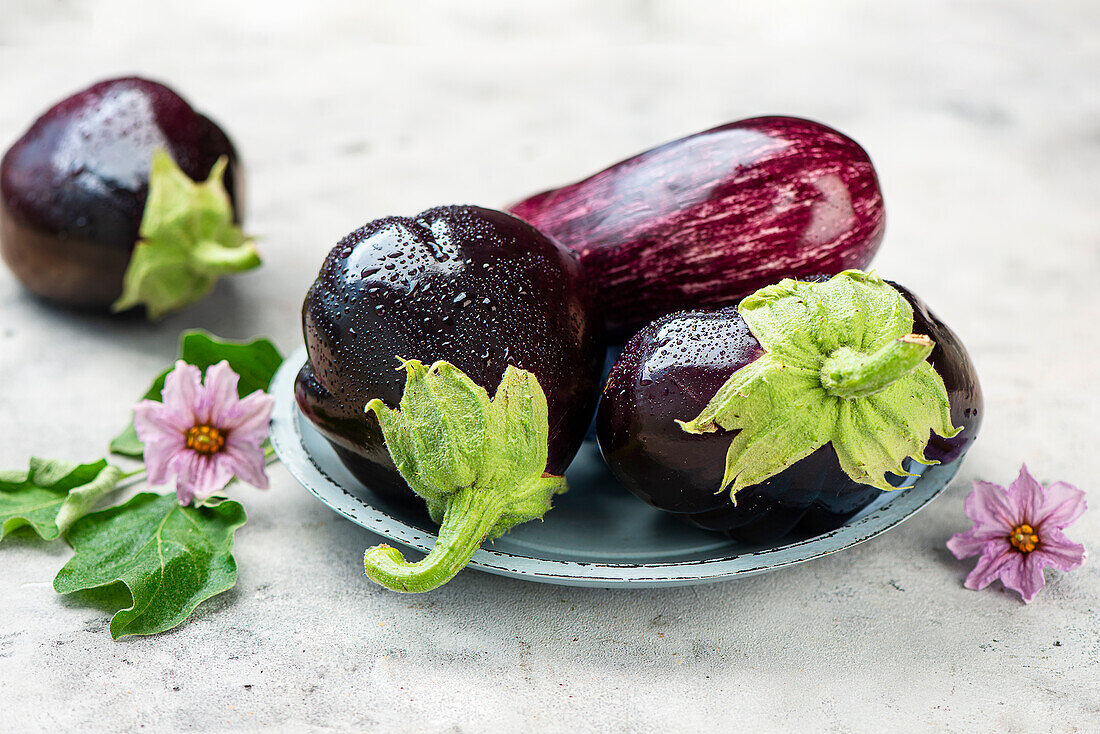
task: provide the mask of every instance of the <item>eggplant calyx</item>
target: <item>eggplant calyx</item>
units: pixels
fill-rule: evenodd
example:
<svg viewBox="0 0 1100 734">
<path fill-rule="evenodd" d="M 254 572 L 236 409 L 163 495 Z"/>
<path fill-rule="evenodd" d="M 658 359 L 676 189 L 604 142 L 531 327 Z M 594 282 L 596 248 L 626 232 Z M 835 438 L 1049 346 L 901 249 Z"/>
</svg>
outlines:
<svg viewBox="0 0 1100 734">
<path fill-rule="evenodd" d="M 400 360 L 406 373 L 406 384 L 397 411 L 375 398 L 365 408 L 377 416 L 393 462 L 412 490 L 425 500 L 431 518 L 442 526 L 429 556 L 415 563 L 407 563 L 398 550 L 384 544 L 366 550 L 364 558 L 365 575 L 382 586 L 400 592 L 426 592 L 447 582 L 466 565 L 482 542 L 501 536 L 517 524 L 540 518 L 551 508 L 552 496 L 568 489 L 563 477 L 544 475 L 549 441 L 548 408 L 545 395 L 533 373 L 508 365 L 493 399 L 457 367 L 442 360 L 426 368 L 419 360 Z"/>
<path fill-rule="evenodd" d="M 863 397 L 880 392 L 913 370 L 931 354 L 935 344 L 928 336 L 915 334 L 907 334 L 895 340 L 888 342 L 872 354 L 863 354 L 849 347 L 841 347 L 824 360 L 820 371 L 822 385 L 830 395 L 841 398 L 852 398 Z"/>
<path fill-rule="evenodd" d="M 139 231 L 139 238 L 124 275 L 122 293 L 111 307 L 115 313 L 144 304 L 149 318 L 156 320 L 168 312 L 180 309 L 206 296 L 220 276 L 252 269 L 262 263 L 253 243 L 235 223 L 232 205 L 224 184 L 227 159 L 224 155 L 214 164 L 206 181 L 198 184 L 187 176 L 163 148 L 153 153 L 149 182 L 149 191 Z"/>
<path fill-rule="evenodd" d="M 756 292 L 743 301 L 738 310 L 765 353 L 733 373 L 696 418 L 678 422 L 687 433 L 735 431 L 727 454 L 725 473 L 718 493 L 729 487 L 732 499 L 740 489 L 769 479 L 829 443 L 835 450 L 841 467 L 852 480 L 887 491 L 898 488 L 888 482 L 885 475 L 907 476 L 906 459 L 931 465 L 924 452 L 932 432 L 949 439 L 961 430 L 951 424 L 949 399 L 942 378 L 927 360 L 935 344 L 928 336 L 913 334 L 913 309 L 899 291 L 875 275 L 851 269 L 821 283 L 787 279 Z"/>
</svg>

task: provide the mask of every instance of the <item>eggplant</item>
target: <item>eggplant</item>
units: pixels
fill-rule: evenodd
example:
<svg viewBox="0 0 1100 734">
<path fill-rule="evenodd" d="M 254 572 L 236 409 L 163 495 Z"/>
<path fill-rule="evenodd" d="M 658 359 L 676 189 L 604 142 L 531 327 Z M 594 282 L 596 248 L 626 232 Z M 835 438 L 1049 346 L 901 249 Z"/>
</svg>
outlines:
<svg viewBox="0 0 1100 734">
<path fill-rule="evenodd" d="M 146 79 L 130 77 L 102 81 L 61 101 L 45 112 L 0 160 L 0 254 L 23 285 L 43 298 L 78 308 L 105 310 L 119 299 L 144 216 L 154 153 L 163 148 L 191 181 L 203 181 L 221 158 L 225 160 L 224 187 L 230 202 L 234 222 L 241 221 L 241 171 L 237 152 L 225 132 L 167 86 Z"/>
<path fill-rule="evenodd" d="M 654 318 L 676 311 L 734 305 L 751 292 L 785 277 L 807 277 L 867 266 L 885 234 L 885 210 L 876 172 L 866 152 L 856 142 L 830 127 L 804 119 L 772 116 L 734 122 L 670 142 L 623 161 L 577 183 L 535 195 L 512 206 L 510 211 L 577 252 L 591 277 L 610 334 L 621 342 Z"/>
<path fill-rule="evenodd" d="M 433 519 L 444 524 L 436 549 L 459 513 L 445 514 L 417 472 L 436 460 L 429 457 L 395 464 L 394 453 L 401 447 L 384 431 L 395 410 L 413 411 L 411 392 L 432 379 L 469 380 L 464 389 L 491 392 L 516 375 L 532 375 L 546 408 L 538 476 L 560 477 L 576 453 L 595 410 L 604 351 L 601 320 L 596 317 L 584 269 L 574 255 L 526 223 L 504 213 L 472 206 L 443 206 L 412 216 L 377 219 L 345 237 L 331 250 L 303 303 L 303 329 L 309 357 L 296 379 L 295 396 L 302 411 L 334 447 L 344 465 L 372 491 L 399 500 L 426 499 Z M 423 590 L 430 585 L 411 572 L 392 571 L 402 577 L 380 581 L 398 590 Z M 427 450 L 446 439 L 435 436 L 424 441 Z M 489 431 L 479 442 L 493 441 L 500 431 Z M 474 540 L 498 534 L 498 527 Z M 367 573 L 377 580 L 377 567 Z"/>
<path fill-rule="evenodd" d="M 860 273 L 846 272 L 830 280 L 786 281 L 751 296 L 737 308 L 681 312 L 659 318 L 632 337 L 607 379 L 597 417 L 598 440 L 603 456 L 620 482 L 641 499 L 690 523 L 748 543 L 770 543 L 788 534 L 813 535 L 837 528 L 921 463 L 959 461 L 977 437 L 982 417 L 982 392 L 973 364 L 958 337 L 907 288 Z M 804 418 L 825 406 L 839 426 L 845 414 L 854 420 L 844 433 Z M 846 397 L 833 397 L 837 374 L 861 376 L 865 384 Z M 848 443 L 872 442 L 862 456 Z M 913 349 L 906 362 L 890 352 Z M 805 382 L 784 387 L 791 374 Z"/>
</svg>

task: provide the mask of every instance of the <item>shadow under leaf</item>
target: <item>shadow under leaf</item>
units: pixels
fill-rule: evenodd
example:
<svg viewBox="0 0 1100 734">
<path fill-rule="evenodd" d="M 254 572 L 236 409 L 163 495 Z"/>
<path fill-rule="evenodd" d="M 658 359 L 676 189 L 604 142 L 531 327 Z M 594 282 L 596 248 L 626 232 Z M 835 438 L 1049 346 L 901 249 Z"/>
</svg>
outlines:
<svg viewBox="0 0 1100 734">
<path fill-rule="evenodd" d="M 122 609 L 130 608 L 133 604 L 133 598 L 127 586 L 120 581 L 108 585 L 74 592 L 61 596 L 61 603 L 67 607 L 81 607 L 94 609 L 108 615 L 112 615 Z"/>
</svg>

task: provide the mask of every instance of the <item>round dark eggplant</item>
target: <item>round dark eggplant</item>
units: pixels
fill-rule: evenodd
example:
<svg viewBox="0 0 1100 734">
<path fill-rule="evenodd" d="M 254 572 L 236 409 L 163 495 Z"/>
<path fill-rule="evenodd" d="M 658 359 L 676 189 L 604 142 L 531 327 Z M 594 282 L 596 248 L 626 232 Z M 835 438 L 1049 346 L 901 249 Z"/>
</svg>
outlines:
<svg viewBox="0 0 1100 734">
<path fill-rule="evenodd" d="M 811 535 L 837 528 L 878 496 L 882 490 L 853 481 L 840 467 L 835 449 L 828 443 L 769 479 L 738 491 L 734 505 L 728 492 L 719 492 L 733 432 L 686 433 L 675 420 L 697 416 L 734 372 L 759 358 L 764 351 L 735 307 L 711 312 L 691 311 L 672 314 L 654 321 L 631 339 L 607 380 L 596 420 L 602 454 L 619 480 L 632 492 L 651 505 L 705 529 L 717 531 L 744 542 L 765 544 L 790 533 Z M 942 378 L 948 394 L 952 423 L 963 430 L 950 439 L 932 434 L 924 456 L 943 462 L 958 460 L 978 434 L 982 415 L 982 392 L 972 364 L 960 340 L 915 295 L 897 284 L 892 284 L 914 308 L 914 333 L 928 335 L 936 344 L 928 360 Z"/>
<path fill-rule="evenodd" d="M 429 363 L 446 359 L 492 395 L 508 364 L 534 373 L 545 393 L 549 412 L 548 474 L 561 475 L 577 452 L 595 408 L 604 353 L 601 322 L 594 312 L 583 269 L 574 255 L 524 222 L 504 213 L 472 206 L 447 206 L 430 209 L 415 217 L 389 217 L 373 221 L 345 237 L 331 250 L 303 304 L 303 327 L 309 358 L 296 380 L 296 398 L 301 409 L 333 445 L 343 462 L 367 487 L 392 497 L 415 497 L 392 463 L 377 419 L 363 410 L 373 397 L 396 409 L 406 382 L 396 357 Z"/>
<path fill-rule="evenodd" d="M 867 266 L 881 242 L 885 226 L 884 202 L 875 170 L 866 152 L 851 138 L 823 124 L 792 117 L 761 117 L 731 123 L 673 141 L 630 158 L 577 183 L 536 195 L 514 205 L 510 211 L 579 253 L 591 279 L 611 337 L 621 342 L 652 319 L 677 310 L 733 306 L 749 293 L 785 277 L 805 277 Z"/>
<path fill-rule="evenodd" d="M 129 77 L 100 82 L 52 106 L 7 152 L 0 163 L 0 253 L 18 279 L 35 294 L 67 305 L 92 309 L 107 309 L 122 293 L 123 277 L 135 245 L 146 202 L 152 154 L 163 147 L 192 180 L 204 180 L 219 157 L 228 157 L 225 181 L 236 219 L 240 221 L 241 173 L 236 151 L 224 131 L 166 86 L 144 79 Z"/>
</svg>

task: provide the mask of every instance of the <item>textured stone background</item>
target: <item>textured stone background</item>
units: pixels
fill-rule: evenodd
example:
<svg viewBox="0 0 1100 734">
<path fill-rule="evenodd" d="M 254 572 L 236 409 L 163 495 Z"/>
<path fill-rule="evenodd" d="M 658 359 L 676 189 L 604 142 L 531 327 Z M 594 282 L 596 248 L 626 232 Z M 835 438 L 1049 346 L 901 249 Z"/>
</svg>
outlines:
<svg viewBox="0 0 1100 734">
<path fill-rule="evenodd" d="M 732 583 L 673 590 L 611 591 L 555 588 L 468 572 L 432 595 L 409 599 L 369 586 L 361 576 L 360 553 L 374 538 L 319 505 L 276 466 L 270 494 L 240 492 L 252 519 L 238 536 L 239 584 L 170 635 L 111 642 L 105 612 L 58 598 L 49 585 L 69 549 L 13 537 L 0 551 L 0 730 L 280 730 L 627 732 L 742 730 L 1095 731 L 1100 727 L 1100 564 L 1056 576 L 1031 606 L 1002 591 L 969 592 L 960 585 L 970 564 L 953 560 L 942 543 L 966 525 L 961 502 L 975 476 L 1006 483 L 1025 460 L 1041 479 L 1065 479 L 1087 489 L 1095 506 L 1071 533 L 1099 552 L 1100 506 L 1094 459 L 1099 441 L 1096 326 L 1100 313 L 1100 84 L 1100 6 L 1092 0 L 888 3 L 872 1 L 747 3 L 644 0 L 525 2 L 152 3 L 139 0 L 0 0 L 0 145 L 10 144 L 45 106 L 101 77 L 137 72 L 170 82 L 232 131 L 249 165 L 249 230 L 262 234 L 267 266 L 222 286 L 208 302 L 156 325 L 60 312 L 28 297 L 4 270 L 0 278 L 0 466 L 21 466 L 31 453 L 80 459 L 97 456 L 153 373 L 172 357 L 179 330 L 198 326 L 229 336 L 270 335 L 286 352 L 297 346 L 300 297 L 334 240 L 370 218 L 456 201 L 500 206 L 522 194 L 576 178 L 640 149 L 725 121 L 765 113 L 793 113 L 828 121 L 861 141 L 878 165 L 889 211 L 888 234 L 876 267 L 918 291 L 964 337 L 978 365 L 988 399 L 984 434 L 952 488 L 914 521 L 856 549 L 787 571 Z"/>
</svg>

